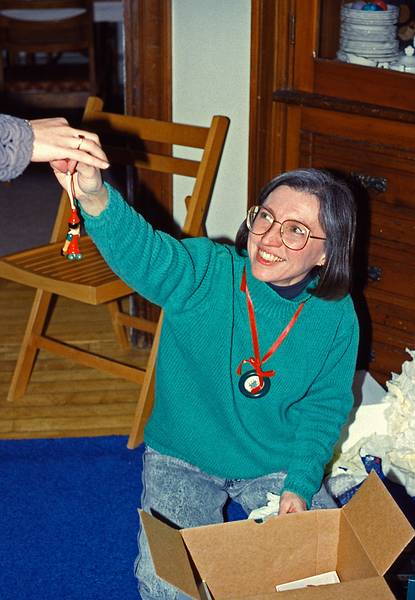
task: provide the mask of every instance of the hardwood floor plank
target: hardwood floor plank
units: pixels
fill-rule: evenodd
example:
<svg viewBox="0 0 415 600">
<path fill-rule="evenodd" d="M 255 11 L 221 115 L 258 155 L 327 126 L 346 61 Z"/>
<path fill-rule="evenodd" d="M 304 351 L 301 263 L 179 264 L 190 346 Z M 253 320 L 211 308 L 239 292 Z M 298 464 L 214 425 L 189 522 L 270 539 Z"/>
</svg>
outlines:
<svg viewBox="0 0 415 600">
<path fill-rule="evenodd" d="M 71 437 L 91 437 L 117 435 L 128 435 L 130 431 L 130 426 L 122 427 L 121 426 L 117 427 L 118 431 L 114 433 L 113 426 L 107 429 L 102 426 L 98 428 L 82 429 L 77 428 L 72 430 L 67 428 L 64 430 L 58 430 L 48 429 L 43 431 L 17 432 L 15 431 L 11 433 L 1 433 L 0 438 L 13 440 L 16 439 L 30 439 L 54 438 Z"/>
<path fill-rule="evenodd" d="M 3 407 L 2 414 L 5 420 L 10 419 L 16 419 L 23 420 L 32 419 L 51 418 L 51 414 L 54 418 L 75 418 L 83 416 L 113 417 L 119 415 L 128 415 L 132 413 L 130 403 L 119 402 L 116 404 L 93 404 L 87 405 L 83 404 L 73 405 L 57 405 L 53 406 L 53 415 L 50 406 L 46 405 L 36 406 L 15 406 L 8 402 L 8 407 Z"/>
<path fill-rule="evenodd" d="M 7 402 L 6 398 L 34 295 L 34 290 L 11 282 L 0 279 L 0 438 L 9 439 L 111 435 L 128 435 L 138 396 L 139 386 L 135 384 L 83 366 L 44 351 L 40 352 L 29 386 L 23 398 L 14 402 Z M 57 303 L 53 319 L 49 325 L 48 335 L 91 351 L 120 361 L 130 365 L 145 366 L 149 351 L 132 348 L 127 351 L 120 349 L 114 336 L 108 311 L 104 306 L 94 307 L 60 298 Z"/>
</svg>

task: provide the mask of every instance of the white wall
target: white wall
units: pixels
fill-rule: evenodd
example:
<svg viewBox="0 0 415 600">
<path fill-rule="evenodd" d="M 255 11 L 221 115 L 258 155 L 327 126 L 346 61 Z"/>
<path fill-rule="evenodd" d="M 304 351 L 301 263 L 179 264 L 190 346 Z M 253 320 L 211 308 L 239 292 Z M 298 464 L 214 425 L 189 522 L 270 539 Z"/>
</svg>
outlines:
<svg viewBox="0 0 415 600">
<path fill-rule="evenodd" d="M 227 237 L 233 240 L 237 230 L 245 215 L 247 204 L 247 173 L 248 151 L 250 50 L 250 0 L 172 0 L 173 20 L 173 120 L 201 125 L 208 125 L 213 114 L 222 114 L 228 116 L 231 122 L 207 221 L 208 236 L 213 237 Z M 184 214 L 183 198 L 188 193 L 189 182 L 186 178 L 176 177 L 174 184 L 174 216 L 182 225 Z"/>
</svg>

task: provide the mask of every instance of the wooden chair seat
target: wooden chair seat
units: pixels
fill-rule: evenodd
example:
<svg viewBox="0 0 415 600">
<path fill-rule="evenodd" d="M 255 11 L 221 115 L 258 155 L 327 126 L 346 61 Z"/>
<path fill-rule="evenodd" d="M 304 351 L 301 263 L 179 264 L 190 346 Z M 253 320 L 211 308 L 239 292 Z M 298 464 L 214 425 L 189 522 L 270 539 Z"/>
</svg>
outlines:
<svg viewBox="0 0 415 600">
<path fill-rule="evenodd" d="M 133 291 L 111 271 L 88 236 L 80 236 L 80 249 L 84 258 L 71 261 L 61 255 L 61 249 L 66 235 L 70 209 L 68 195 L 63 191 L 58 209 L 50 244 L 6 256 L 0 259 L 0 277 L 35 288 L 35 297 L 9 390 L 8 400 L 15 400 L 23 396 L 29 383 L 39 350 L 45 350 L 87 366 L 141 384 L 136 411 L 128 444 L 130 448 L 136 447 L 142 440 L 144 425 L 152 409 L 155 367 L 163 314 L 155 319 L 132 315 L 123 310 L 122 300 Z M 104 112 L 100 98 L 90 97 L 84 113 L 83 128 L 99 133 L 111 164 L 125 166 L 141 174 L 146 171 L 185 175 L 194 179 L 192 193 L 185 199 L 187 211 L 182 233 L 187 236 L 204 235 L 204 226 L 229 123 L 226 117 L 214 116 L 209 127 L 204 127 L 160 121 Z M 115 336 L 121 347 L 129 348 L 130 344 L 127 332 L 134 328 L 154 336 L 147 365 L 144 369 L 132 366 L 93 353 L 48 336 L 48 324 L 53 315 L 53 299 L 60 296 L 93 305 L 104 304 L 108 309 Z M 200 159 L 174 157 L 171 149 L 178 146 L 197 149 L 201 155 Z"/>
<path fill-rule="evenodd" d="M 0 263 L 0 277 L 19 283 L 54 293 L 59 289 L 60 295 L 92 305 L 99 305 L 133 293 L 131 289 L 115 275 L 105 262 L 92 241 L 88 236 L 83 236 L 80 243 L 83 259 L 79 261 L 71 261 L 64 259 L 60 254 L 62 242 L 54 243 L 14 254 L 9 257 L 3 257 Z"/>
</svg>

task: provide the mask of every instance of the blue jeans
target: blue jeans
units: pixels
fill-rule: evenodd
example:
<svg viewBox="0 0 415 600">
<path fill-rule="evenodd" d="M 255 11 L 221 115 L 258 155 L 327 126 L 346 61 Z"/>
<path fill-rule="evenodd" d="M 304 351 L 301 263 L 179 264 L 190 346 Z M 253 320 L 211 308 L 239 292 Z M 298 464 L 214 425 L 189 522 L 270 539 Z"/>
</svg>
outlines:
<svg viewBox="0 0 415 600">
<path fill-rule="evenodd" d="M 144 452 L 142 477 L 143 481 L 142 509 L 149 513 L 153 511 L 180 528 L 185 528 L 224 522 L 223 509 L 229 497 L 239 503 L 247 514 L 267 504 L 267 491 L 280 495 L 286 474 L 279 472 L 253 479 L 224 479 L 206 474 L 197 467 L 173 457 L 161 454 L 148 447 Z M 160 579 L 155 573 L 146 537 L 141 527 L 138 536 L 139 553 L 135 563 L 135 574 L 139 581 L 139 589 L 142 600 L 187 600 L 189 597 L 179 590 Z M 311 509 L 322 508 L 335 508 L 336 504 L 323 486 L 313 498 Z"/>
</svg>

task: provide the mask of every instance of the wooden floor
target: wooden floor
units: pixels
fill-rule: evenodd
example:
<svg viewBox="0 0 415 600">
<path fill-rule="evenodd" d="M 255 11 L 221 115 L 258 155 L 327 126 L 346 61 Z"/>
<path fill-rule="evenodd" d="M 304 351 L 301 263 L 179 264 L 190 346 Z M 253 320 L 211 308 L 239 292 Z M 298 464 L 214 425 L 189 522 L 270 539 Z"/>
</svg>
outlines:
<svg viewBox="0 0 415 600">
<path fill-rule="evenodd" d="M 34 294 L 32 289 L 0 279 L 0 438 L 6 439 L 56 437 L 68 437 L 125 434 L 129 433 L 139 389 L 138 385 L 77 364 L 50 354 L 45 351 L 40 351 L 30 384 L 24 397 L 17 401 L 7 402 L 6 397 Z M 108 313 L 104 307 L 95 307 L 59 298 L 54 317 L 49 326 L 48 335 L 73 343 L 100 354 L 104 354 L 130 364 L 144 365 L 147 357 L 146 350 L 132 349 L 126 352 L 119 349 L 113 334 Z"/>
</svg>

